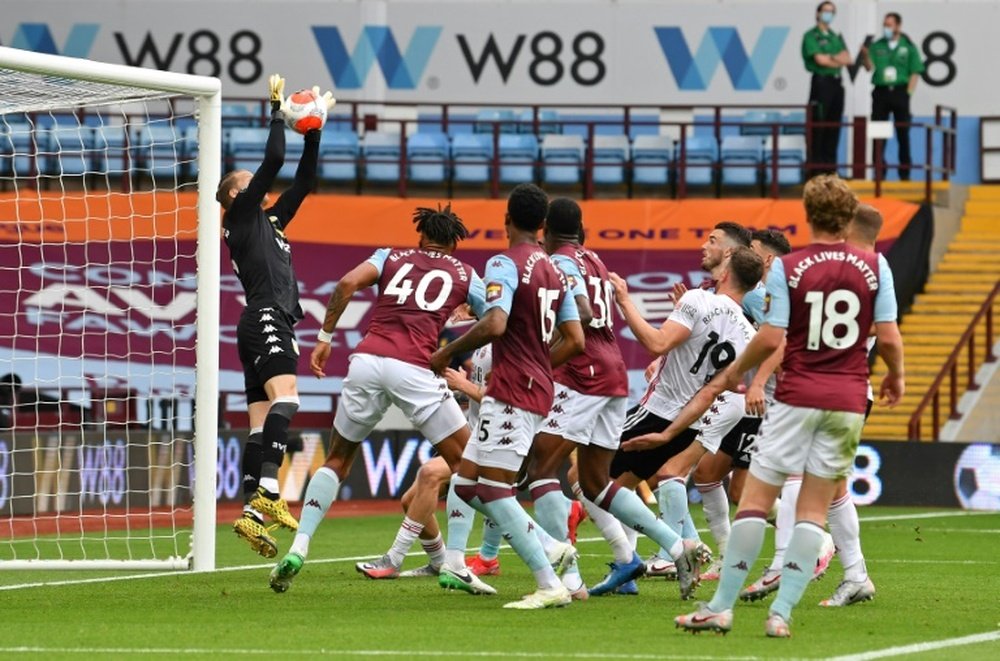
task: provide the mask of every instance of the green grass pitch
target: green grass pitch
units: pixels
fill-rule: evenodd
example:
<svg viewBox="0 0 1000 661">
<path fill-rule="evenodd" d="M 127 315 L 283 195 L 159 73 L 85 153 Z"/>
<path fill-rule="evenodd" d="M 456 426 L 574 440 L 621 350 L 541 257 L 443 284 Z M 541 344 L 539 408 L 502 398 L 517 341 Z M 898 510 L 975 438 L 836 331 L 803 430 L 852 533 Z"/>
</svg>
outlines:
<svg viewBox="0 0 1000 661">
<path fill-rule="evenodd" d="M 276 595 L 266 585 L 270 563 L 252 554 L 223 524 L 218 529 L 219 572 L 207 574 L 180 573 L 105 581 L 106 573 L 0 572 L 0 610 L 4 622 L 0 657 L 22 654 L 34 658 L 205 658 L 240 657 L 301 658 L 331 656 L 339 658 L 680 659 L 823 658 L 869 654 L 850 658 L 996 659 L 1000 651 L 1000 515 L 894 508 L 862 508 L 862 542 L 878 592 L 875 601 L 840 609 L 822 609 L 816 604 L 836 587 L 842 569 L 835 559 L 826 578 L 811 585 L 795 615 L 791 640 L 767 640 L 762 632 L 769 602 L 736 605 L 734 629 L 727 637 L 708 633 L 695 636 L 674 629 L 672 617 L 693 608 L 693 602 L 680 602 L 676 583 L 655 579 L 641 580 L 639 597 L 608 596 L 550 611 L 516 612 L 501 609 L 502 604 L 534 589 L 530 574 L 509 548 L 501 550 L 502 576 L 488 579 L 501 593 L 492 598 L 445 592 L 431 578 L 371 582 L 355 572 L 354 561 L 380 555 L 392 541 L 399 516 L 327 519 L 313 541 L 310 559 L 288 593 Z M 601 580 L 610 552 L 589 521 L 580 527 L 581 569 L 588 584 Z M 751 574 L 757 576 L 773 547 L 770 532 L 763 556 Z M 700 599 L 710 598 L 716 584 L 704 583 L 697 592 Z M 405 565 L 414 568 L 425 561 L 416 553 Z M 278 533 L 282 552 L 290 542 L 289 533 Z M 956 644 L 956 640 L 983 633 L 970 644 Z M 644 555 L 653 550 L 645 538 L 639 551 Z"/>
</svg>

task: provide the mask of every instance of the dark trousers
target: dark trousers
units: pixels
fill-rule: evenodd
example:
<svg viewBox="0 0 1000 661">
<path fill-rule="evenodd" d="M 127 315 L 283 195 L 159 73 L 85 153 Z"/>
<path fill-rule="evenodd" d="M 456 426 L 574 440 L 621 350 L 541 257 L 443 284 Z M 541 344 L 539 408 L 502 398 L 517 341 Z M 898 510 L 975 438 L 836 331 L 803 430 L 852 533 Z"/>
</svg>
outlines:
<svg viewBox="0 0 1000 661">
<path fill-rule="evenodd" d="M 911 171 L 910 130 L 909 124 L 912 120 L 910 109 L 910 97 L 905 84 L 891 87 L 875 87 L 872 94 L 872 121 L 887 121 L 891 113 L 895 126 L 896 136 L 898 144 L 899 168 L 898 168 L 900 180 L 909 180 Z M 875 163 L 883 163 L 877 176 L 881 179 L 885 177 L 884 156 L 885 140 L 874 140 Z"/>
<path fill-rule="evenodd" d="M 813 75 L 811 84 L 809 100 L 813 122 L 841 122 L 844 108 L 844 90 L 839 77 Z M 811 133 L 811 154 L 809 160 L 815 164 L 812 170 L 812 174 L 836 171 L 837 157 L 841 129 L 839 125 L 832 127 L 814 127 Z"/>
</svg>

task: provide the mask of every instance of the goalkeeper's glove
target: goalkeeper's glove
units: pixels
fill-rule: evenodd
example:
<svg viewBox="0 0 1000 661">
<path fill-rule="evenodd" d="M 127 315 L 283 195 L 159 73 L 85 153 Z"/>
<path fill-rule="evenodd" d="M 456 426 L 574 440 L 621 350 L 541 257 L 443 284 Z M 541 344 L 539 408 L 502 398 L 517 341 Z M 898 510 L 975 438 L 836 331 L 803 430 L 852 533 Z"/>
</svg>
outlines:
<svg viewBox="0 0 1000 661">
<path fill-rule="evenodd" d="M 316 96 L 320 98 L 326 103 L 327 111 L 332 110 L 336 103 L 336 100 L 333 96 L 332 92 L 328 91 L 321 95 L 319 86 L 313 86 L 312 90 Z"/>
<path fill-rule="evenodd" d="M 269 78 L 269 96 L 272 112 L 283 110 L 286 106 L 286 102 L 283 93 L 285 85 L 285 80 L 278 74 L 272 74 Z"/>
</svg>

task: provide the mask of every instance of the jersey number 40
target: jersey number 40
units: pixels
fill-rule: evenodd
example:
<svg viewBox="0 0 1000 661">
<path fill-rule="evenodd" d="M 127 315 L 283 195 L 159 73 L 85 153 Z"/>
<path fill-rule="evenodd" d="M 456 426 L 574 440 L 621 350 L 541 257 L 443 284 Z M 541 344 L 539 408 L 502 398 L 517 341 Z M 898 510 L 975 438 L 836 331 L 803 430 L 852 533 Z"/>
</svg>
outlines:
<svg viewBox="0 0 1000 661">
<path fill-rule="evenodd" d="M 437 311 L 445 304 L 453 287 L 453 282 L 451 274 L 444 270 L 436 269 L 429 271 L 422 276 L 414 289 L 412 279 L 405 278 L 413 268 L 413 264 L 407 263 L 402 265 L 389 282 L 385 289 L 384 294 L 388 296 L 396 296 L 398 305 L 404 305 L 412 294 L 416 305 L 423 311 Z M 433 282 L 441 279 L 441 289 L 433 300 L 427 301 L 428 289 Z"/>
</svg>

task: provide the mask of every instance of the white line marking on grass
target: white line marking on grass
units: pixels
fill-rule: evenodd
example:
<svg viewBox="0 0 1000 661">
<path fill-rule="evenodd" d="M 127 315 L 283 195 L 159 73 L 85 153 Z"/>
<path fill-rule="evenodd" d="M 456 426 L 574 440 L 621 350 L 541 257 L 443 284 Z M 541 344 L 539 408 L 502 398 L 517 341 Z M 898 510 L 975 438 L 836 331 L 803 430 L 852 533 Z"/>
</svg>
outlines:
<svg viewBox="0 0 1000 661">
<path fill-rule="evenodd" d="M 1000 640 L 1000 630 L 961 637 L 892 647 L 856 654 L 833 657 L 827 661 L 865 661 L 876 659 L 907 655 L 949 648 Z"/>
<path fill-rule="evenodd" d="M 0 654 L 77 654 L 122 655 L 152 654 L 165 655 L 246 655 L 250 656 L 275 655 L 273 650 L 254 648 L 232 648 L 224 649 L 202 648 L 105 648 L 83 647 L 78 648 L 22 646 L 18 647 L 0 647 Z M 472 658 L 553 658 L 552 652 L 510 651 L 399 650 L 358 650 L 324 649 L 304 650 L 282 649 L 280 654 L 284 656 L 360 656 L 383 657 L 449 657 Z M 573 659 L 618 659 L 628 661 L 665 661 L 687 659 L 699 661 L 758 661 L 762 657 L 750 656 L 707 656 L 609 653 L 601 652 L 559 652 L 554 657 Z"/>
<path fill-rule="evenodd" d="M 39 587 L 80 585 L 165 577 L 194 575 L 197 573 L 187 570 L 146 573 L 130 575 L 54 581 L 44 581 L 6 585 L 0 585 L 0 592 Z M 997 514 L 993 512 L 967 511 L 953 511 L 930 512 L 896 515 L 860 517 L 861 522 L 898 521 L 916 519 L 945 518 Z M 251 571 L 273 567 L 270 562 L 216 568 L 216 572 Z M 373 558 L 377 554 L 370 555 L 310 560 L 310 564 L 318 564 L 361 561 Z M 604 542 L 603 537 L 579 538 L 576 543 Z M 407 553 L 408 556 L 420 556 L 422 552 Z M 466 549 L 470 552 L 477 551 L 478 547 Z M 700 532 L 706 532 L 700 528 Z"/>
</svg>

